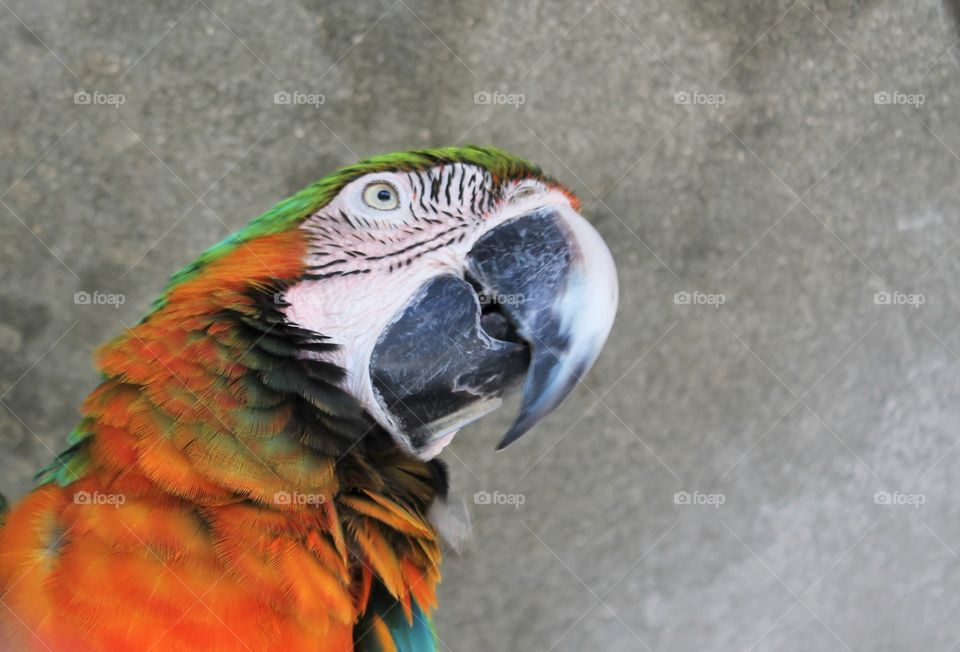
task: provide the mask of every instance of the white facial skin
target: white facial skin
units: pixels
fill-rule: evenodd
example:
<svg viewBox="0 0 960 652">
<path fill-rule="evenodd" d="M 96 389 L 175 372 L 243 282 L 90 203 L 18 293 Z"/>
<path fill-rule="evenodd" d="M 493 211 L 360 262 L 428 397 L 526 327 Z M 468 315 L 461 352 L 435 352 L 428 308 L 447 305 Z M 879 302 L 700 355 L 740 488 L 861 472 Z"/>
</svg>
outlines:
<svg viewBox="0 0 960 652">
<path fill-rule="evenodd" d="M 425 449 L 415 452 L 395 421 L 376 397 L 369 374 L 370 357 L 379 336 L 427 280 L 446 273 L 463 278 L 466 257 L 478 238 L 504 222 L 542 207 L 553 206 L 565 214 L 579 217 L 564 191 L 530 178 L 498 187 L 484 168 L 462 164 L 448 164 L 417 173 L 372 173 L 348 183 L 333 201 L 304 222 L 310 244 L 307 265 L 318 278 L 302 280 L 285 291 L 285 315 L 290 322 L 326 336 L 341 348 L 321 357 L 346 369 L 344 387 L 404 448 L 424 459 L 436 456 L 452 439 L 456 430 L 436 439 Z M 424 374 L 430 374 L 430 361 L 424 361 Z"/>
</svg>

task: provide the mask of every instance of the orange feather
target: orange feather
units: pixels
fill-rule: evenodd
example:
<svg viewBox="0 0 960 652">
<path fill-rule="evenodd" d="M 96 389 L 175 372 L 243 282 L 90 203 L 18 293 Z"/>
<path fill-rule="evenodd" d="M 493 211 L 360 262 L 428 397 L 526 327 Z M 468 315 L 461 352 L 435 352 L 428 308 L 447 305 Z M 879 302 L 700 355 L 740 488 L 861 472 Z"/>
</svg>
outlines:
<svg viewBox="0 0 960 652">
<path fill-rule="evenodd" d="M 299 276 L 305 244 L 302 233 L 295 229 L 252 239 L 209 262 L 200 272 L 170 289 L 163 304 L 146 319 L 97 351 L 94 358 L 107 379 L 83 403 L 84 470 L 80 477 L 41 485 L 12 510 L 0 532 L 0 642 L 24 650 L 197 650 L 277 649 L 351 651 L 354 627 L 366 609 L 374 579 L 383 584 L 411 618 L 411 598 L 427 609 L 433 604 L 439 551 L 433 527 L 425 520 L 423 507 L 433 494 L 422 462 L 396 456 L 377 465 L 353 452 L 335 456 L 309 448 L 292 427 L 293 405 L 262 388 L 251 387 L 245 379 L 262 356 L 220 319 L 224 309 L 254 317 L 257 309 L 248 291 Z M 381 496 L 388 487 L 401 487 L 405 497 Z M 278 502 L 279 495 L 311 497 L 309 501 Z"/>
</svg>

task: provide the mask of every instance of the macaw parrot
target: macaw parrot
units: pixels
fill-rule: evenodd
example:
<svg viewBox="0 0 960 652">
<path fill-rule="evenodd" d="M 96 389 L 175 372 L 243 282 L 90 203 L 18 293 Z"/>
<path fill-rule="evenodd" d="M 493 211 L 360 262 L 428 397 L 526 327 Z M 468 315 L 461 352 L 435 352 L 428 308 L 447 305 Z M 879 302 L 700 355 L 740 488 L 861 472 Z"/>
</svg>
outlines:
<svg viewBox="0 0 960 652">
<path fill-rule="evenodd" d="M 613 323 L 618 293 L 614 262 L 604 241 L 582 216 L 575 195 L 535 166 L 495 148 L 470 146 L 419 150 L 375 157 L 335 172 L 280 203 L 176 273 L 144 319 L 95 351 L 102 382 L 85 400 L 67 450 L 38 475 L 38 486 L 0 519 L 0 649 L 69 651 L 224 650 L 423 651 L 439 649 L 433 622 L 442 546 L 430 510 L 447 499 L 448 475 L 437 455 L 460 428 L 497 408 L 510 392 L 523 391 L 518 414 L 498 448 L 515 440 L 563 401 L 597 358 Z"/>
</svg>

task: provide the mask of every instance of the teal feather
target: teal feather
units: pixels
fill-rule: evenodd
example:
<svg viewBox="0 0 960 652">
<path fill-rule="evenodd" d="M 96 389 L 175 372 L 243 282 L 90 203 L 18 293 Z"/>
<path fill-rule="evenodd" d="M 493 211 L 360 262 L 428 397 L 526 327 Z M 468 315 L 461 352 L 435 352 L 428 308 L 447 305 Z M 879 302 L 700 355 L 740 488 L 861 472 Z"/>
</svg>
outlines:
<svg viewBox="0 0 960 652">
<path fill-rule="evenodd" d="M 393 645 L 398 652 L 439 652 L 439 643 L 432 619 L 411 599 L 411 605 L 413 617 L 412 624 L 408 622 L 402 606 L 379 584 L 372 591 L 367 611 L 355 628 L 355 652 L 389 652 L 392 648 L 378 636 L 373 617 L 375 615 L 386 625 Z"/>
</svg>

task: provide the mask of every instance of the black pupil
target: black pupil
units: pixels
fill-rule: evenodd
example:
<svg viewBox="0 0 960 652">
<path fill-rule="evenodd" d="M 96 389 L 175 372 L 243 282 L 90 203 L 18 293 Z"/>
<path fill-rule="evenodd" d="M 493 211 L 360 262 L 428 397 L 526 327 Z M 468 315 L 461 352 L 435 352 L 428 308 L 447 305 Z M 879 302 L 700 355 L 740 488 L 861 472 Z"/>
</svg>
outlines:
<svg viewBox="0 0 960 652">
<path fill-rule="evenodd" d="M 377 194 L 377 198 L 382 202 L 388 202 L 391 198 L 391 194 L 389 190 L 385 189 L 380 189 Z"/>
</svg>

